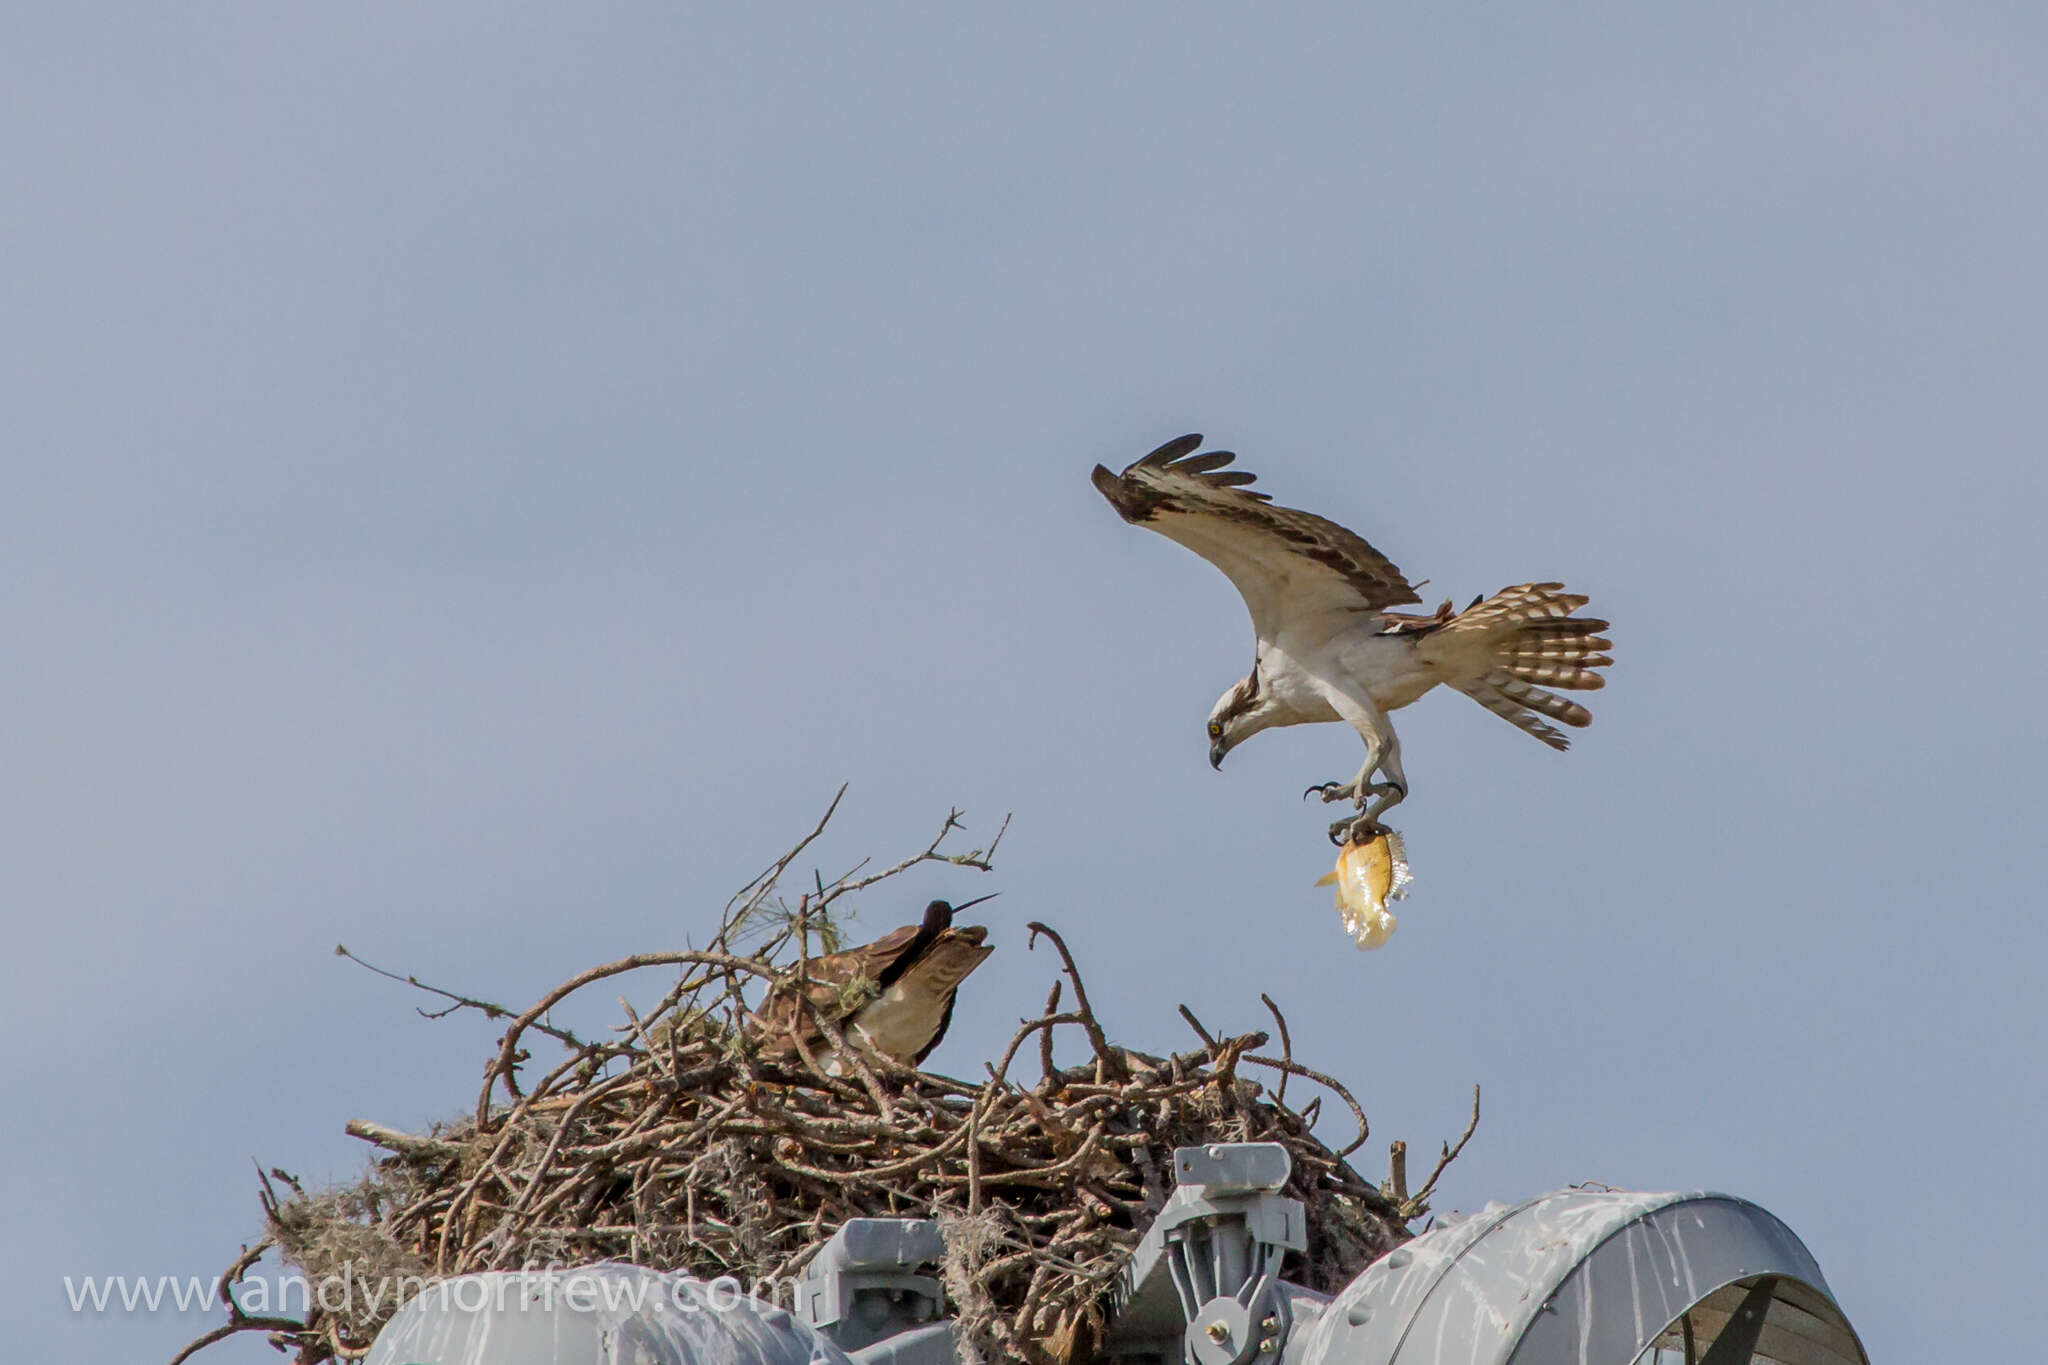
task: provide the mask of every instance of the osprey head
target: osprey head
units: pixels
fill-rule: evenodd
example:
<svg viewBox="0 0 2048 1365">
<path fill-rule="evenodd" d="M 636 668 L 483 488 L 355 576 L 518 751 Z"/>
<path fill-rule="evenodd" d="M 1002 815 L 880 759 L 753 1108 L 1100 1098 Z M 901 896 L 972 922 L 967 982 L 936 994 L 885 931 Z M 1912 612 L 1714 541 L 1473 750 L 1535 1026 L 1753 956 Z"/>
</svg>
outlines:
<svg viewBox="0 0 2048 1365">
<path fill-rule="evenodd" d="M 1209 760 L 1213 768 L 1219 769 L 1224 756 L 1245 739 L 1273 723 L 1273 714 L 1277 708 L 1272 698 L 1262 691 L 1257 664 L 1252 672 L 1225 692 L 1212 709 L 1206 725 L 1206 733 L 1209 743 Z"/>
<path fill-rule="evenodd" d="M 994 898 L 998 893 L 992 893 L 955 906 L 944 900 L 933 900 L 928 904 L 921 925 L 921 933 L 934 937 L 951 926 L 954 916 L 959 912 Z"/>
</svg>

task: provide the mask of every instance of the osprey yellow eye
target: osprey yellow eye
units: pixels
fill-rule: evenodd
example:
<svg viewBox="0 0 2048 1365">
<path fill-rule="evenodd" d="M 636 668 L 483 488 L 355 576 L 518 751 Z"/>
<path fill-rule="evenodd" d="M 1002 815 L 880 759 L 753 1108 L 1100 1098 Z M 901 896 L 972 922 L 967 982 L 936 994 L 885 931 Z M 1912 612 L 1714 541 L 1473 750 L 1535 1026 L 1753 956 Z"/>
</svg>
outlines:
<svg viewBox="0 0 2048 1365">
<path fill-rule="evenodd" d="M 1207 733 L 1209 737 L 1213 739 L 1220 738 L 1222 734 L 1222 725 L 1211 721 L 1207 726 Z"/>
</svg>

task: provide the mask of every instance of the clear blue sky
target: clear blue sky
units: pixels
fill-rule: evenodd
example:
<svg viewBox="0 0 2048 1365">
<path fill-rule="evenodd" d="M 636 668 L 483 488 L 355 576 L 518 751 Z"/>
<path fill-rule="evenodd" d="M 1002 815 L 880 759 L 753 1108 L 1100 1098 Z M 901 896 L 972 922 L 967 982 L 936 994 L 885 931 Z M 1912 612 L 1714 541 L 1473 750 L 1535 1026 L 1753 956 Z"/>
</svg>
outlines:
<svg viewBox="0 0 2048 1365">
<path fill-rule="evenodd" d="M 2042 708 L 2043 373 L 2048 371 L 2048 21 L 2028 5 L 1524 6 L 1392 7 L 34 6 L 0 18 L 5 473 L 0 498 L 0 862 L 9 1353 L 27 1360 L 160 1361 L 203 1321 L 66 1310 L 61 1275 L 215 1271 L 258 1226 L 250 1156 L 322 1180 L 358 1169 L 348 1116 L 421 1125 L 468 1102 L 493 1028 L 418 1019 L 409 994 L 331 957 L 333 946 L 517 1003 L 588 963 L 677 943 L 853 782 L 820 864 L 913 848 L 955 803 L 979 834 L 1016 812 L 996 877 L 925 876 L 861 907 L 877 933 L 931 894 L 1003 889 L 987 915 L 999 943 L 934 1064 L 967 1075 L 1043 996 L 1053 963 L 1021 947 L 1026 918 L 1063 927 L 1123 1038 L 1179 1046 L 1178 1000 L 1224 1029 L 1261 1027 L 1260 991 L 1286 999 L 1300 1052 L 1353 1080 L 1384 1140 L 1433 1148 L 1484 1084 L 1486 1120 L 1443 1191 L 1451 1208 L 1582 1182 L 1724 1189 L 1762 1201 L 1805 1237 L 1880 1359 L 1974 1359 L 2028 1348 L 2043 1245 Z M 1615 622 L 1617 662 L 1590 731 L 1560 757 L 1451 694 L 1401 712 L 1417 889 L 1388 948 L 1356 954 L 1314 882 L 1329 860 L 1304 784 L 1351 774 L 1358 742 L 1331 726 L 1264 735 L 1210 772 L 1201 722 L 1251 658 L 1250 629 L 1227 582 L 1177 546 L 1122 526 L 1086 479 L 1188 429 L 1237 448 L 1279 500 L 1334 515 L 1449 597 L 1560 576 Z M 274 1360 L 253 1338 L 213 1359 Z"/>
</svg>

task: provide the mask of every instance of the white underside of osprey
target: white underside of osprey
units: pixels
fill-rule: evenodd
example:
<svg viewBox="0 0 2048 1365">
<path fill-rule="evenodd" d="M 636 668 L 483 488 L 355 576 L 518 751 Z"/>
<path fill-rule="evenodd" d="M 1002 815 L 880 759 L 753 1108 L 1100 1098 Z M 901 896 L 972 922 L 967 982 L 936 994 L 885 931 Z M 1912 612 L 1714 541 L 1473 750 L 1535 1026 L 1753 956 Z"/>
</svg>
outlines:
<svg viewBox="0 0 2048 1365">
<path fill-rule="evenodd" d="M 1387 713 L 1412 703 L 1445 679 L 1443 673 L 1422 657 L 1413 636 L 1378 634 L 1374 617 L 1356 634 L 1327 639 L 1313 648 L 1295 651 L 1280 642 L 1261 643 L 1257 653 L 1260 687 L 1276 703 L 1270 725 L 1345 721 L 1359 734 L 1366 747 L 1366 760 L 1350 784 L 1324 784 L 1324 800 L 1349 800 L 1358 804 L 1365 822 L 1376 822 L 1379 814 L 1406 795 L 1407 782 L 1401 762 L 1399 742 Z"/>
</svg>

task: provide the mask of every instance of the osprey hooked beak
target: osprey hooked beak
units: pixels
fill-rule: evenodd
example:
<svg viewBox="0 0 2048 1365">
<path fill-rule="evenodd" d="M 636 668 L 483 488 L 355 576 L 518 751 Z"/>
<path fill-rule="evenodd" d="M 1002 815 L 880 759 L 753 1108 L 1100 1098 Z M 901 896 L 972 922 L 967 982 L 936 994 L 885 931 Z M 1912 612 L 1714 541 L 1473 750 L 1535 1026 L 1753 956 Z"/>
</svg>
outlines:
<svg viewBox="0 0 2048 1365">
<path fill-rule="evenodd" d="M 1211 743 L 1209 751 L 1209 760 L 1213 769 L 1220 771 L 1220 766 L 1223 758 L 1228 751 L 1228 745 L 1220 733 Z"/>
</svg>

